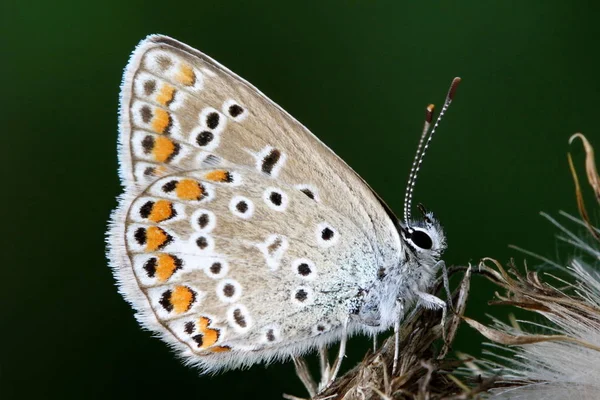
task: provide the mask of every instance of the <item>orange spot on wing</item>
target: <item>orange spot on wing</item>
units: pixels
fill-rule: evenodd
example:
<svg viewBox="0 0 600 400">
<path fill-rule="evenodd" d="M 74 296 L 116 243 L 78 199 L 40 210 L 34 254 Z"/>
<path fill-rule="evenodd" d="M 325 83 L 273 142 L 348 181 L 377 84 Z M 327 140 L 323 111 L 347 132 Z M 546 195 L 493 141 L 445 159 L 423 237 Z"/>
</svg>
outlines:
<svg viewBox="0 0 600 400">
<path fill-rule="evenodd" d="M 156 268 L 156 276 L 160 282 L 164 282 L 170 278 L 174 273 L 177 269 L 177 264 L 176 266 L 175 260 L 171 255 L 162 253 L 158 255 L 158 264 Z"/>
<path fill-rule="evenodd" d="M 150 214 L 148 217 L 149 220 L 157 223 L 168 219 L 173 216 L 173 207 L 171 202 L 167 200 L 162 199 L 155 202 L 153 206 Z"/>
<path fill-rule="evenodd" d="M 152 121 L 152 128 L 158 133 L 165 133 L 168 127 L 171 123 L 171 117 L 169 113 L 165 110 L 157 107 L 154 111 L 154 117 Z"/>
<path fill-rule="evenodd" d="M 177 80 L 182 84 L 186 86 L 192 86 L 194 85 L 196 81 L 196 77 L 192 67 L 190 65 L 186 64 L 182 64 L 176 77 Z"/>
<path fill-rule="evenodd" d="M 205 317 L 200 317 L 200 319 L 198 321 L 198 327 L 201 332 L 203 332 L 207 329 L 211 322 L 211 321 L 209 318 Z"/>
<path fill-rule="evenodd" d="M 191 307 L 195 299 L 195 294 L 189 287 L 183 286 L 176 286 L 173 291 L 171 296 L 170 301 L 173 306 L 174 313 L 182 313 L 188 311 Z"/>
<path fill-rule="evenodd" d="M 151 252 L 158 250 L 161 246 L 165 245 L 169 237 L 164 230 L 156 226 L 152 226 L 146 229 L 146 250 Z"/>
<path fill-rule="evenodd" d="M 214 347 L 210 349 L 208 349 L 212 352 L 218 353 L 219 352 L 226 352 L 231 351 L 231 348 L 228 346 L 216 346 Z"/>
<path fill-rule="evenodd" d="M 217 330 L 213 329 L 209 329 L 204 333 L 203 340 L 203 346 L 209 347 L 215 344 L 217 341 L 219 337 L 219 333 Z"/>
<path fill-rule="evenodd" d="M 205 175 L 205 179 L 212 181 L 219 182 L 227 182 L 231 181 L 231 176 L 229 172 L 224 170 L 215 170 L 210 172 Z"/>
<path fill-rule="evenodd" d="M 152 150 L 153 155 L 156 161 L 161 162 L 166 162 L 171 156 L 175 150 L 175 145 L 170 139 L 161 136 L 156 138 L 154 146 Z"/>
<path fill-rule="evenodd" d="M 175 88 L 173 86 L 166 84 L 164 84 L 161 88 L 160 92 L 158 93 L 156 97 L 156 101 L 160 104 L 164 106 L 168 106 L 173 100 L 175 92 Z"/>
<path fill-rule="evenodd" d="M 204 194 L 204 189 L 200 183 L 194 180 L 190 179 L 184 179 L 179 181 L 176 187 L 176 193 L 179 198 L 185 200 L 200 200 Z"/>
<path fill-rule="evenodd" d="M 202 328 L 202 320 L 206 320 L 211 321 L 206 318 L 202 317 L 204 318 L 200 318 L 200 331 L 203 333 L 202 344 L 203 347 L 209 347 L 215 344 L 219 338 L 219 331 L 216 329 L 212 329 L 208 327 L 208 323 Z"/>
<path fill-rule="evenodd" d="M 199 330 L 202 334 L 202 348 L 206 348 L 214 345 L 218 341 L 219 337 L 219 330 L 210 328 L 209 329 L 210 319 L 206 317 L 201 317 L 198 322 Z"/>
</svg>

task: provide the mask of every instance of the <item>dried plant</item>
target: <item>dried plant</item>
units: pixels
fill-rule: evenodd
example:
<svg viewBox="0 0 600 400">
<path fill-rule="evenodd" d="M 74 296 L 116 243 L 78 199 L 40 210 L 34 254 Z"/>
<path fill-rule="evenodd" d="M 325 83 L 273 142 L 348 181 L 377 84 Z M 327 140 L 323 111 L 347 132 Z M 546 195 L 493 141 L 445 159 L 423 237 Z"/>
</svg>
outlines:
<svg viewBox="0 0 600 400">
<path fill-rule="evenodd" d="M 457 267 L 450 269 L 450 273 L 464 271 L 464 276 L 452 299 L 453 312 L 443 327 L 440 323 L 441 313 L 423 308 L 417 308 L 402 324 L 400 335 L 400 358 L 397 372 L 392 376 L 392 369 L 394 354 L 394 336 L 390 337 L 374 352 L 369 353 L 360 364 L 339 378 L 324 392 L 318 395 L 316 399 L 366 400 L 371 399 L 381 400 L 394 399 L 470 399 L 485 391 L 493 380 L 477 381 L 471 379 L 467 382 L 462 382 L 454 373 L 467 361 L 447 357 L 466 306 L 472 268 Z M 439 350 L 435 350 L 435 343 L 440 343 Z"/>
<path fill-rule="evenodd" d="M 542 214 L 562 231 L 561 239 L 574 247 L 574 252 L 581 255 L 572 259 L 566 268 L 546 260 L 567 273 L 568 279 L 561 279 L 553 275 L 530 272 L 521 275 L 512 264 L 506 271 L 496 260 L 486 259 L 479 269 L 496 284 L 506 290 L 506 295 L 496 294 L 497 300 L 492 303 L 508 305 L 535 312 L 545 319 L 544 323 L 513 320 L 510 325 L 494 319 L 493 327 L 487 327 L 473 320 L 464 318 L 469 324 L 495 343 L 493 352 L 488 353 L 492 359 L 481 363 L 481 370 L 471 363 L 471 369 L 484 376 L 493 376 L 497 379 L 489 393 L 493 399 L 600 399 L 600 272 L 600 230 L 592 225 L 586 210 L 576 172 L 569 154 L 569 162 L 575 183 L 575 191 L 581 220 L 561 212 L 569 220 L 587 229 L 588 235 L 577 235 L 549 216 Z M 595 167 L 593 148 L 583 135 L 575 134 L 570 141 L 579 138 L 583 142 L 586 153 L 586 167 L 587 177 L 597 199 L 600 204 L 600 179 Z M 546 334 L 530 333 L 545 330 Z M 506 355 L 499 355 L 504 351 Z"/>
</svg>

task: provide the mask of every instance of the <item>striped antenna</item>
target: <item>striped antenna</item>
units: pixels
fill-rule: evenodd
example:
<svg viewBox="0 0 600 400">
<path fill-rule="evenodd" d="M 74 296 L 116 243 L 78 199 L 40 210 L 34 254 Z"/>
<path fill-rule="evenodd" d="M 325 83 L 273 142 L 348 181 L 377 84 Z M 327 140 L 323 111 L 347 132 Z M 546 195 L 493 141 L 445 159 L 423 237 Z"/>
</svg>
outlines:
<svg viewBox="0 0 600 400">
<path fill-rule="evenodd" d="M 434 105 L 430 104 L 426 109 L 426 114 L 424 127 L 417 149 L 410 172 L 405 194 L 404 207 L 404 221 L 407 227 L 408 227 L 411 216 L 411 210 L 413 193 L 418 173 L 429 145 L 438 126 L 448 108 L 454 99 L 455 93 L 461 78 L 457 77 L 452 81 L 443 106 L 437 118 L 433 127 L 429 133 L 429 129 L 433 118 L 434 109 Z"/>
<path fill-rule="evenodd" d="M 411 214 L 409 203 L 412 199 L 412 193 L 414 186 L 414 178 L 418 169 L 417 166 L 419 163 L 420 155 L 422 151 L 433 117 L 435 106 L 431 104 L 427 106 L 424 126 L 410 172 L 406 190 L 405 192 L 404 207 L 404 220 L 407 225 Z"/>
</svg>

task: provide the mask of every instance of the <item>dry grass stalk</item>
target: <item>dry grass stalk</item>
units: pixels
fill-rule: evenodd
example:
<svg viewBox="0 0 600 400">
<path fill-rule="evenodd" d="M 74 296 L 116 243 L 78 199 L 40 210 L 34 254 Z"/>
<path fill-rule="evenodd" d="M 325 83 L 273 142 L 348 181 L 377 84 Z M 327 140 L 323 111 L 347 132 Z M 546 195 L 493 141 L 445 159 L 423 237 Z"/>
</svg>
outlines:
<svg viewBox="0 0 600 400">
<path fill-rule="evenodd" d="M 332 386 L 318 396 L 317 399 L 363 400 L 372 399 L 380 400 L 399 399 L 468 399 L 485 390 L 490 381 L 462 383 L 454 374 L 465 361 L 446 358 L 465 308 L 468 295 L 471 270 L 467 268 L 459 288 L 455 291 L 452 301 L 454 312 L 447 320 L 443 331 L 440 322 L 441 312 L 419 308 L 402 324 L 400 338 L 400 357 L 398 370 L 395 376 L 391 376 L 394 353 L 394 337 L 389 337 L 376 352 L 368 354 L 360 364 L 336 380 Z M 439 341 L 443 343 L 440 350 L 436 352 L 434 343 Z M 464 270 L 466 268 L 458 268 L 453 271 Z"/>
<path fill-rule="evenodd" d="M 600 399 L 600 272 L 600 230 L 593 226 L 588 216 L 572 159 L 569 154 L 569 162 L 575 183 L 576 195 L 581 221 L 564 213 L 569 219 L 587 228 L 590 233 L 587 238 L 576 235 L 551 217 L 545 216 L 566 235 L 559 238 L 572 245 L 581 256 L 572 259 L 566 269 L 573 283 L 548 274 L 541 276 L 535 272 L 526 272 L 523 276 L 512 264 L 506 271 L 497 261 L 489 259 L 483 261 L 479 269 L 494 283 L 506 290 L 506 295 L 496 294 L 498 300 L 491 303 L 509 305 L 538 313 L 547 320 L 543 324 L 514 320 L 510 326 L 495 319 L 491 328 L 465 317 L 465 321 L 510 354 L 506 356 L 489 353 L 496 361 L 482 362 L 483 372 L 498 378 L 490 392 L 493 398 L 516 399 Z M 582 140 L 586 153 L 586 170 L 589 183 L 600 204 L 600 179 L 595 167 L 593 148 L 583 135 L 577 134 L 571 137 L 572 142 L 576 137 Z M 529 333 L 531 330 L 545 330 L 548 334 Z M 585 258 L 591 259 L 593 264 L 587 264 Z M 492 266 L 487 265 L 485 261 L 492 261 Z M 529 325 L 526 331 L 521 325 Z"/>
</svg>

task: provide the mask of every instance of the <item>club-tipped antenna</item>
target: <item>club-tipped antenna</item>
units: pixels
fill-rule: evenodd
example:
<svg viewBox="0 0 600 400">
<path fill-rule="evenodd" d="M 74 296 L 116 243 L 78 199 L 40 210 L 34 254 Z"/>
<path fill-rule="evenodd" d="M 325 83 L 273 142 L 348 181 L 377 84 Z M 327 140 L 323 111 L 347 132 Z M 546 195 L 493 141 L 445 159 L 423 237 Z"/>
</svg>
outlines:
<svg viewBox="0 0 600 400">
<path fill-rule="evenodd" d="M 404 222 L 408 227 L 411 216 L 412 197 L 418 173 L 429 145 L 438 126 L 444 115 L 454 98 L 457 87 L 461 80 L 460 76 L 453 79 L 448 92 L 444 104 L 430 132 L 429 131 L 433 117 L 434 107 L 432 103 L 427 107 L 424 128 L 417 149 L 410 172 L 405 194 L 404 207 Z"/>
<path fill-rule="evenodd" d="M 411 169 L 405 193 L 404 206 L 404 220 L 407 225 L 410 217 L 411 216 L 410 211 L 409 203 L 412 199 L 412 193 L 414 185 L 414 179 L 415 173 L 424 144 L 426 141 L 427 135 L 433 118 L 435 107 L 433 104 L 429 104 L 426 108 L 426 112 L 424 125 L 421 137 L 420 138 Z"/>
</svg>

